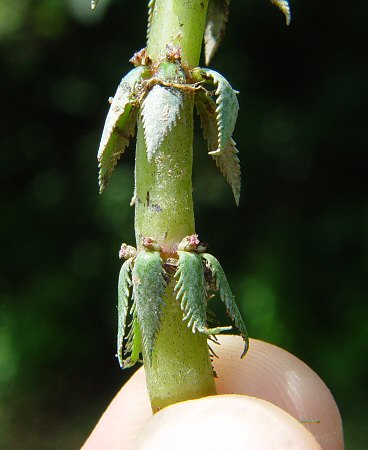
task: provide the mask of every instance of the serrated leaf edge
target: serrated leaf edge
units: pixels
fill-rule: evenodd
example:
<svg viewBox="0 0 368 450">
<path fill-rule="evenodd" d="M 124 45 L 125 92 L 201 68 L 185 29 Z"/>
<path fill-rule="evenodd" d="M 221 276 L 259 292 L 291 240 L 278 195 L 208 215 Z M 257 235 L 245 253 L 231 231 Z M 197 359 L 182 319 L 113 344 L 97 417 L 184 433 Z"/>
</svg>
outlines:
<svg viewBox="0 0 368 450">
<path fill-rule="evenodd" d="M 119 274 L 118 289 L 118 323 L 117 346 L 117 355 L 120 367 L 124 367 L 123 351 L 124 347 L 124 338 L 125 334 L 127 317 L 129 312 L 129 300 L 131 297 L 131 290 L 132 282 L 131 275 L 133 262 L 133 258 L 130 258 L 124 262 L 122 266 Z"/>
<path fill-rule="evenodd" d="M 129 142 L 130 137 L 134 136 L 137 114 L 138 111 L 135 98 L 136 92 L 136 86 L 142 77 L 147 68 L 142 66 L 133 69 L 124 76 L 120 82 L 111 103 L 105 122 L 98 150 L 97 156 L 99 171 L 99 177 L 100 194 L 104 190 L 119 160 L 123 154 Z M 125 114 L 129 114 L 123 126 L 123 130 L 119 129 L 117 125 L 119 121 Z M 126 94 L 127 85 L 129 88 L 130 93 Z"/>
<path fill-rule="evenodd" d="M 233 107 L 236 111 L 235 119 L 233 120 L 232 129 L 229 134 L 230 138 L 233 133 L 235 127 L 237 116 L 237 111 L 239 110 L 239 106 L 238 101 L 236 95 L 238 92 L 233 89 L 228 81 L 220 74 L 212 69 L 202 68 L 201 71 L 204 76 L 212 79 L 213 83 L 216 87 L 215 93 L 216 97 L 216 120 L 218 132 L 218 136 L 217 149 L 213 152 L 218 154 L 226 147 L 227 141 L 222 143 L 222 136 L 224 128 L 222 107 L 224 99 L 223 91 L 227 88 L 233 93 L 232 101 L 233 103 Z"/>
<path fill-rule="evenodd" d="M 208 153 L 215 161 L 216 165 L 231 187 L 237 207 L 239 205 L 241 184 L 241 171 L 239 158 L 237 157 L 238 151 L 234 140 L 231 137 L 228 144 L 222 152 L 212 149 L 216 148 L 216 143 L 212 139 L 210 127 L 216 128 L 217 124 L 216 119 L 213 117 L 216 113 L 216 103 L 207 95 L 201 94 L 196 96 L 196 101 L 195 103 L 198 115 L 200 116 L 200 122 L 203 130 L 203 134 L 208 143 Z M 235 173 L 226 170 L 227 165 L 222 162 L 231 152 L 233 154 Z M 205 105 L 209 106 L 210 110 Z"/>
<path fill-rule="evenodd" d="M 150 32 L 152 21 L 154 10 L 156 0 L 149 0 L 148 5 L 148 17 L 147 28 L 146 39 L 148 43 Z"/>
<path fill-rule="evenodd" d="M 174 288 L 174 293 L 176 294 L 176 298 L 180 303 L 181 310 L 183 311 L 183 321 L 188 321 L 187 326 L 192 329 L 193 333 L 199 332 L 208 335 L 215 335 L 228 330 L 232 329 L 232 327 L 225 327 L 207 328 L 207 305 L 205 284 L 203 267 L 200 256 L 196 253 L 187 251 L 178 251 L 179 260 L 178 261 L 178 267 L 174 277 L 178 279 Z M 202 317 L 196 318 L 194 317 L 194 313 L 187 301 L 187 295 L 191 288 L 191 283 L 193 283 L 193 275 L 191 274 L 185 275 L 183 259 L 190 255 L 198 258 L 199 268 L 199 273 L 195 274 L 202 278 L 200 283 L 202 292 L 199 294 L 198 298 L 202 298 L 203 304 L 199 305 L 199 310 L 202 310 Z"/>
<path fill-rule="evenodd" d="M 162 322 L 163 314 L 163 309 L 165 304 L 164 297 L 164 292 L 166 287 L 166 283 L 164 277 L 165 272 L 162 265 L 162 261 L 159 252 L 151 251 L 143 251 L 137 255 L 132 275 L 133 287 L 133 295 L 135 306 L 137 309 L 137 316 L 140 326 L 141 337 L 146 356 L 150 365 L 152 364 L 152 357 L 154 350 L 155 342 L 157 338 L 157 334 L 159 333 Z M 153 342 L 148 342 L 144 326 L 145 326 L 145 322 L 139 315 L 139 302 L 142 300 L 139 298 L 138 287 L 142 284 L 142 279 L 138 279 L 136 275 L 137 267 L 140 263 L 140 257 L 150 255 L 155 257 L 159 256 L 159 260 L 160 264 L 157 265 L 158 272 L 157 275 L 162 277 L 161 292 L 155 292 L 157 303 L 159 310 L 155 312 L 158 313 L 158 318 L 157 329 L 155 330 L 155 334 L 153 338 Z M 152 289 L 153 285 L 149 285 L 150 289 Z M 148 282 L 145 278 L 143 281 Z"/>
<path fill-rule="evenodd" d="M 206 327 L 206 317 L 205 292 L 203 272 L 196 275 L 203 276 L 202 291 L 200 294 L 203 300 L 203 305 L 200 305 L 204 313 L 202 317 L 195 319 L 193 314 L 194 314 L 187 302 L 187 294 L 191 288 L 189 283 L 193 282 L 190 276 L 186 276 L 185 272 L 183 259 L 190 255 L 195 255 L 197 254 L 183 251 L 178 251 L 178 267 L 174 277 L 178 279 L 175 286 L 174 291 L 176 294 L 176 298 L 180 303 L 181 310 L 183 311 L 183 321 L 188 320 L 187 326 L 192 329 L 192 333 L 199 332 L 205 333 Z"/>
<path fill-rule="evenodd" d="M 237 155 L 238 155 L 239 151 L 237 150 L 235 141 L 231 137 L 227 146 L 223 152 L 218 154 L 211 154 L 212 158 L 214 159 L 217 166 L 231 187 L 236 205 L 239 206 L 241 186 L 241 174 L 240 161 Z M 228 165 L 224 163 L 226 157 L 231 155 L 233 166 L 232 170 L 228 170 Z"/>
<path fill-rule="evenodd" d="M 204 37 L 205 65 L 208 65 L 216 52 L 224 36 L 229 14 L 229 8 L 230 0 L 211 0 L 208 5 L 205 28 Z M 211 15 L 212 9 L 210 8 L 216 8 L 215 2 L 221 3 L 224 10 L 224 17 L 221 23 L 220 28 L 217 39 L 214 35 L 212 29 L 218 27 L 218 23 L 214 23 L 211 19 L 212 13 Z M 211 40 L 213 40 L 215 44 L 211 45 Z"/>
<path fill-rule="evenodd" d="M 135 365 L 135 363 L 141 361 L 139 356 L 142 351 L 141 335 L 135 306 L 134 302 L 132 306 L 130 312 L 133 317 L 131 322 L 129 325 L 129 332 L 126 337 L 127 342 L 125 348 L 124 355 L 131 354 L 123 362 L 123 368 L 129 368 Z"/>
<path fill-rule="evenodd" d="M 141 114 L 144 132 L 144 136 L 146 145 L 148 162 L 152 161 L 167 135 L 169 134 L 176 125 L 183 107 L 184 100 L 183 95 L 178 89 L 171 87 L 164 86 L 160 84 L 156 84 L 148 93 L 142 103 Z M 164 114 L 168 115 L 168 110 L 164 111 L 160 111 L 161 116 L 156 116 L 156 120 L 158 117 L 165 122 L 166 127 L 164 131 L 160 137 L 154 140 L 151 136 L 148 135 L 148 124 L 153 120 L 145 112 L 145 107 L 146 103 L 149 98 L 151 93 L 155 90 L 157 91 L 157 89 L 162 89 L 174 95 L 176 97 L 181 99 L 181 103 L 178 109 L 177 109 L 173 118 L 171 121 L 165 120 Z"/>
<path fill-rule="evenodd" d="M 233 321 L 244 341 L 244 349 L 241 358 L 245 356 L 249 346 L 249 340 L 247 331 L 243 319 L 237 306 L 226 276 L 218 260 L 213 255 L 206 253 L 202 253 L 201 256 L 209 268 L 213 278 L 214 278 L 216 289 L 219 292 L 221 301 L 225 304 L 226 311 Z"/>
</svg>

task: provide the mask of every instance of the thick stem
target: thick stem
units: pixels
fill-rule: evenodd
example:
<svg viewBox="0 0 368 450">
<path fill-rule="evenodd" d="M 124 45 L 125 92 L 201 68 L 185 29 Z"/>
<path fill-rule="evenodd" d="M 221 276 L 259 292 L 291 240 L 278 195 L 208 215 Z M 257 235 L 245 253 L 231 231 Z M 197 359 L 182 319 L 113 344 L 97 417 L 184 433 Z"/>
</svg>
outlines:
<svg viewBox="0 0 368 450">
<path fill-rule="evenodd" d="M 165 299 L 166 307 L 161 331 L 158 336 L 151 366 L 144 357 L 148 392 L 150 396 L 152 410 L 155 412 L 170 404 L 215 394 L 214 377 L 209 355 L 206 336 L 199 333 L 193 333 L 182 320 L 183 316 L 173 293 L 173 282 L 167 287 Z"/>
<path fill-rule="evenodd" d="M 180 114 L 180 119 L 172 131 L 167 135 L 155 157 L 148 163 L 143 127 L 140 119 L 138 126 L 136 158 L 135 189 L 135 200 L 136 208 L 135 221 L 136 241 L 139 248 L 143 237 L 150 237 L 155 239 L 163 249 L 165 253 L 174 253 L 177 245 L 186 235 L 194 234 L 194 219 L 192 193 L 192 166 L 193 112 L 193 97 L 186 96 L 183 109 Z"/>
<path fill-rule="evenodd" d="M 184 237 L 195 233 L 192 193 L 192 171 L 193 113 L 193 96 L 186 94 L 183 108 L 178 122 L 171 132 L 166 136 L 156 156 L 148 163 L 142 123 L 139 119 L 136 156 L 136 193 L 135 199 L 136 209 L 135 224 L 137 247 L 140 248 L 143 236 L 153 238 L 162 246 L 164 258 L 174 254 L 178 244 Z M 183 314 L 173 291 L 174 283 L 172 279 L 166 290 L 165 297 L 166 305 L 161 329 L 158 335 L 151 365 L 144 357 L 148 390 L 150 395 L 153 412 L 175 402 L 215 394 L 215 387 L 206 336 L 198 333 L 194 334 L 182 320 Z M 167 44 L 173 44 L 181 48 L 182 61 L 185 68 L 198 66 L 208 0 L 156 0 L 151 26 L 148 44 L 148 54 L 154 63 L 165 58 Z"/>
<path fill-rule="evenodd" d="M 201 49 L 207 10 L 208 4 L 208 0 L 156 0 L 152 20 L 147 47 L 147 52 L 154 62 L 164 57 L 166 53 L 166 44 L 172 44 L 181 48 L 182 61 L 184 66 L 194 67 L 198 66 Z"/>
</svg>

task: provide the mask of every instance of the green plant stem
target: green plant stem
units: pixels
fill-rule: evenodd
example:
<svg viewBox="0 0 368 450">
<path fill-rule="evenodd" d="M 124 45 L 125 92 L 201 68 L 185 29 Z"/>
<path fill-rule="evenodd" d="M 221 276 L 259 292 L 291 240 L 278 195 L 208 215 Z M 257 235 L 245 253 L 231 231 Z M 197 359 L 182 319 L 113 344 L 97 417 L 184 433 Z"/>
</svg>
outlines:
<svg viewBox="0 0 368 450">
<path fill-rule="evenodd" d="M 154 62 L 166 55 L 166 44 L 173 44 L 181 48 L 182 62 L 184 66 L 194 67 L 198 66 L 201 49 L 207 10 L 208 4 L 208 0 L 155 0 L 154 13 L 151 24 L 147 46 L 148 54 Z"/>
<path fill-rule="evenodd" d="M 174 256 L 178 243 L 186 236 L 195 233 L 192 193 L 193 96 L 186 95 L 183 109 L 177 124 L 164 140 L 159 153 L 150 163 L 148 162 L 142 123 L 139 119 L 137 140 L 135 177 L 136 187 L 135 203 L 136 207 L 135 224 L 137 247 L 141 246 L 143 236 L 155 239 L 163 249 L 163 258 Z M 166 290 L 164 315 L 161 329 L 158 335 L 151 365 L 144 359 L 148 389 L 153 412 L 175 402 L 216 394 L 206 336 L 198 333 L 194 334 L 182 320 L 183 315 L 173 291 L 172 280 Z M 149 37 L 147 52 L 154 63 L 166 56 L 166 44 L 172 44 L 181 48 L 182 62 L 186 68 L 198 66 L 208 0 L 156 0 Z"/>
<path fill-rule="evenodd" d="M 175 253 L 177 244 L 186 236 L 194 233 L 194 221 L 192 191 L 192 175 L 193 99 L 187 96 L 177 125 L 166 137 L 158 153 L 151 162 L 148 162 L 142 122 L 139 120 L 138 125 L 135 178 L 135 201 L 136 205 L 135 224 L 136 237 L 138 248 L 141 243 L 143 237 L 150 237 L 155 239 L 160 245 L 165 253 Z"/>
</svg>

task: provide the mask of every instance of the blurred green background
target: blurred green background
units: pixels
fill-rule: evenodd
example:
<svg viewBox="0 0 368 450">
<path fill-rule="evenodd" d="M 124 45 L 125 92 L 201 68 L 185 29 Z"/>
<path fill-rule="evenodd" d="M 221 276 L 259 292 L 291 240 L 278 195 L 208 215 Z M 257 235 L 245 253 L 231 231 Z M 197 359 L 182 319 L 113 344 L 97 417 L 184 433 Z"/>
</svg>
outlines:
<svg viewBox="0 0 368 450">
<path fill-rule="evenodd" d="M 119 268 L 117 253 L 121 242 L 133 243 L 133 210 L 129 205 L 133 187 L 134 142 L 130 147 L 104 195 L 98 195 L 96 155 L 109 99 L 122 77 L 131 67 L 127 60 L 145 44 L 146 1 L 102 0 L 93 14 L 87 0 L 0 0 L 0 56 L 2 117 L 0 123 L 2 197 L 1 201 L 0 346 L 0 448 L 23 450 L 78 449 L 113 396 L 132 371 L 122 373 L 114 357 L 116 329 L 116 285 Z M 348 450 L 368 449 L 366 402 L 368 320 L 367 302 L 368 202 L 366 177 L 368 132 L 367 124 L 367 1 L 293 2 L 293 24 L 287 29 L 282 14 L 266 0 L 233 0 L 226 38 L 210 66 L 224 74 L 239 91 L 240 115 L 235 134 L 242 164 L 243 184 L 240 208 L 236 208 L 229 188 L 209 157 L 198 126 L 195 147 L 194 194 L 198 233 L 224 265 L 247 322 L 250 335 L 280 345 L 304 360 L 326 381 L 341 408 Z"/>
</svg>

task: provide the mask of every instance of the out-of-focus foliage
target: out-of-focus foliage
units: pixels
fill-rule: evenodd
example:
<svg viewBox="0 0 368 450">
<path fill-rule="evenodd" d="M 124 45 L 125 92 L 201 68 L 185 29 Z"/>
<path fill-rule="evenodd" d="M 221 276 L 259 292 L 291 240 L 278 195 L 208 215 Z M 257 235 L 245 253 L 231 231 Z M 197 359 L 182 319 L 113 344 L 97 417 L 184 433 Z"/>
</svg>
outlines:
<svg viewBox="0 0 368 450">
<path fill-rule="evenodd" d="M 0 0 L 0 58 L 2 119 L 0 123 L 2 196 L 1 204 L 0 397 L 0 448 L 38 450 L 79 448 L 106 405 L 130 372 L 122 373 L 115 356 L 117 279 L 120 266 L 117 255 L 121 241 L 133 243 L 133 210 L 129 205 L 133 189 L 134 145 L 129 148 L 124 163 L 120 164 L 107 192 L 98 196 L 96 153 L 108 106 L 107 100 L 130 67 L 128 60 L 144 43 L 147 1 L 101 0 L 95 12 L 90 12 L 88 0 Z M 364 395 L 366 388 L 368 323 L 367 304 L 368 206 L 366 182 L 368 135 L 366 124 L 367 87 L 367 2 L 293 2 L 293 23 L 286 29 L 282 15 L 261 0 L 232 0 L 227 33 L 210 66 L 224 75 L 240 93 L 240 117 L 234 134 L 242 164 L 243 184 L 240 208 L 234 207 L 229 188 L 208 158 L 199 127 L 195 150 L 194 184 L 197 230 L 226 270 L 251 335 L 284 346 L 312 366 L 328 384 L 340 407 L 345 425 L 348 450 L 362 450 L 368 446 L 364 435 L 367 419 Z"/>
</svg>

